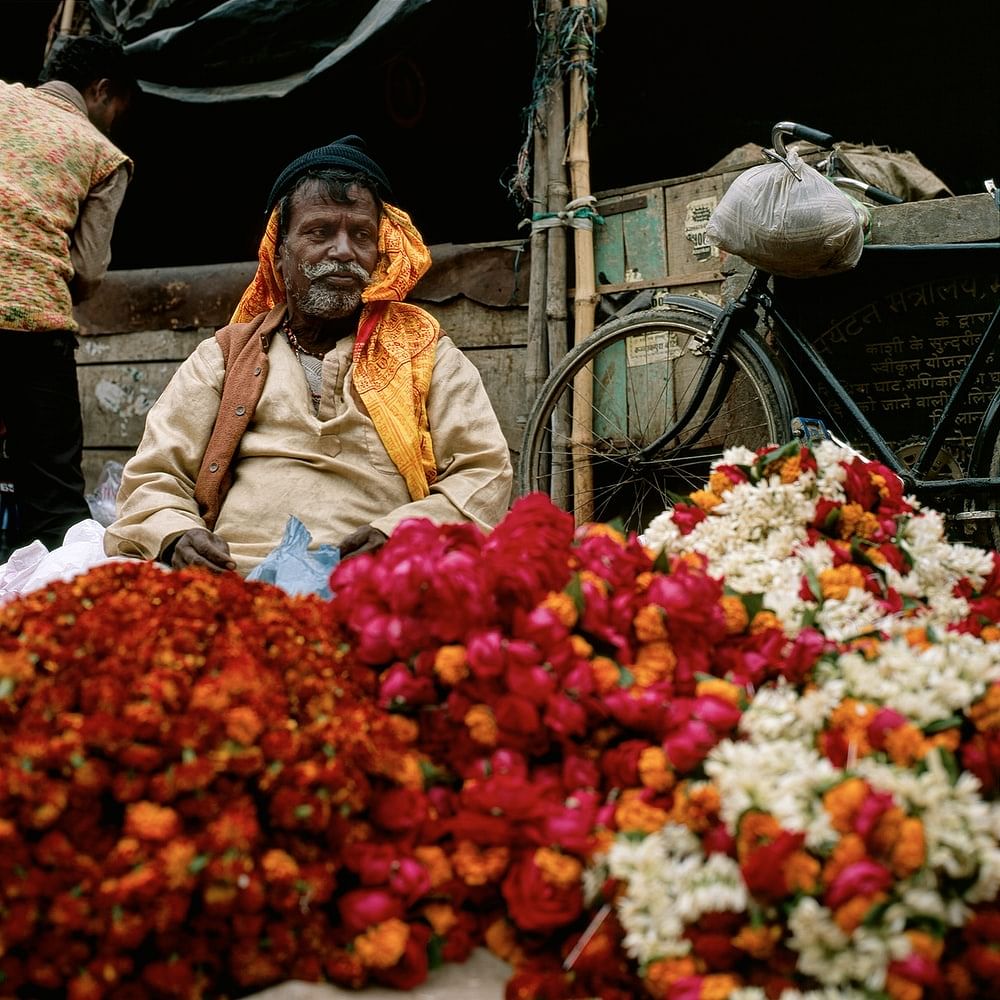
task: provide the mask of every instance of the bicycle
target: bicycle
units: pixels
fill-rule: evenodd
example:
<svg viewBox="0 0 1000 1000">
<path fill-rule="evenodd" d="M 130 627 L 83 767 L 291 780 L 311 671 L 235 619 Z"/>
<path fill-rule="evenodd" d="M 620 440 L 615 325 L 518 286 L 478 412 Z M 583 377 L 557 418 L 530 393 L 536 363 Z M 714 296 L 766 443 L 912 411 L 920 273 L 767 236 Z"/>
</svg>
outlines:
<svg viewBox="0 0 1000 1000">
<path fill-rule="evenodd" d="M 988 388 L 995 376 L 989 364 L 1000 337 L 1000 274 L 980 283 L 998 298 L 975 322 L 983 328 L 954 338 L 971 350 L 963 369 L 950 355 L 948 371 L 932 378 L 944 387 L 920 415 L 905 393 L 893 404 L 910 410 L 898 427 L 888 428 L 884 411 L 881 430 L 867 414 L 878 409 L 878 397 L 858 402 L 815 345 L 805 328 L 820 287 L 841 295 L 847 275 L 782 280 L 759 268 L 752 268 L 744 290 L 722 307 L 700 298 L 647 290 L 575 347 L 554 367 L 528 414 L 518 468 L 519 492 L 546 491 L 558 506 L 576 513 L 577 521 L 613 521 L 640 533 L 654 516 L 706 482 L 710 467 L 731 445 L 757 448 L 798 438 L 839 435 L 856 450 L 883 463 L 903 480 L 905 491 L 945 515 L 950 533 L 966 537 L 975 532 L 988 544 L 1000 548 L 1000 392 Z M 1000 262 L 1000 242 L 865 246 L 861 263 L 893 250 L 907 254 L 906 267 L 921 259 L 930 281 L 968 253 L 988 254 L 991 269 Z M 772 131 L 773 154 L 784 155 L 784 136 L 805 140 L 825 150 L 835 146 L 831 135 L 793 122 L 779 122 Z M 831 176 L 836 164 L 827 161 L 828 175 L 841 186 L 860 190 L 876 203 L 902 200 L 856 179 Z M 984 409 L 974 436 L 964 433 L 970 418 L 970 393 Z M 781 297 L 798 294 L 798 316 L 786 317 Z M 919 371 L 917 383 L 933 381 L 926 370 Z M 908 381 L 883 379 L 885 387 Z M 1000 207 L 995 188 L 987 185 Z"/>
</svg>

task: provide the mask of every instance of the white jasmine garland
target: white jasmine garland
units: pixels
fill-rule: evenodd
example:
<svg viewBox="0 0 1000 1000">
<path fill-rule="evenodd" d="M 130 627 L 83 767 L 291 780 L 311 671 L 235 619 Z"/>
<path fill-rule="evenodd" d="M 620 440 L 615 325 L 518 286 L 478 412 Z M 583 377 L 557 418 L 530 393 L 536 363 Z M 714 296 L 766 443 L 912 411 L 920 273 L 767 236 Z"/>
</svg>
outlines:
<svg viewBox="0 0 1000 1000">
<path fill-rule="evenodd" d="M 788 926 L 791 933 L 789 944 L 798 954 L 797 969 L 827 986 L 876 991 L 883 989 L 889 962 L 907 957 L 911 950 L 910 940 L 901 931 L 889 932 L 883 923 L 874 928 L 861 925 L 850 934 L 845 933 L 836 923 L 830 910 L 811 897 L 804 897 L 794 905 L 788 917 Z"/>
<path fill-rule="evenodd" d="M 778 739 L 758 744 L 726 740 L 711 750 L 705 762 L 705 770 L 716 786 L 720 796 L 720 814 L 730 833 L 735 835 L 740 817 L 749 809 L 757 809 L 772 814 L 785 830 L 806 833 L 806 846 L 817 847 L 837 839 L 822 801 L 822 793 L 840 774 L 833 764 L 814 749 L 798 741 Z"/>
<path fill-rule="evenodd" d="M 818 601 L 800 596 L 800 584 L 807 570 L 816 575 L 833 565 L 833 553 L 825 540 L 809 545 L 807 529 L 820 499 L 843 503 L 846 471 L 842 465 L 855 459 L 854 451 L 825 440 L 812 447 L 819 471 L 803 471 L 793 483 L 782 483 L 778 475 L 736 484 L 724 493 L 721 503 L 687 535 L 681 535 L 668 510 L 654 518 L 644 535 L 644 542 L 655 551 L 697 552 L 709 558 L 709 571 L 736 592 L 762 594 L 764 606 L 774 612 L 790 635 L 798 631 L 810 612 L 828 639 L 843 640 L 874 631 L 903 632 L 915 623 L 911 616 L 888 615 L 874 594 L 853 588 L 845 598 Z M 922 509 L 912 500 L 916 514 L 900 518 L 897 544 L 911 562 L 903 573 L 884 562 L 879 569 L 887 587 L 924 605 L 918 613 L 921 622 L 942 627 L 968 615 L 968 601 L 954 593 L 956 581 L 967 577 L 974 586 L 981 585 L 992 570 L 992 555 L 982 549 L 946 541 L 943 518 L 937 511 Z M 743 448 L 727 450 L 718 464 L 752 466 L 755 460 Z"/>
<path fill-rule="evenodd" d="M 785 989 L 779 995 L 779 1000 L 871 1000 L 871 994 L 859 991 L 839 989 L 825 989 L 802 991 L 791 989 Z M 756 987 L 744 987 L 731 991 L 728 995 L 727 1000 L 767 1000 L 767 995 L 764 990 Z"/>
<path fill-rule="evenodd" d="M 1000 888 L 1000 803 L 986 801 L 981 797 L 979 782 L 970 772 L 964 772 L 953 782 L 940 753 L 933 750 L 924 760 L 924 770 L 904 769 L 866 758 L 858 763 L 857 772 L 875 788 L 890 792 L 907 812 L 918 816 L 923 824 L 927 859 L 926 868 L 935 873 L 938 882 L 937 888 L 944 898 L 960 896 L 970 904 L 995 898 Z M 975 879 L 970 888 L 965 883 L 969 878 Z"/>
<path fill-rule="evenodd" d="M 669 824 L 639 840 L 619 836 L 603 860 L 610 875 L 627 883 L 625 891 L 616 902 L 618 917 L 626 931 L 622 947 L 641 965 L 660 958 L 683 956 L 690 951 L 690 942 L 683 937 L 684 929 L 709 912 L 744 912 L 748 898 L 738 864 L 727 856 L 716 853 L 706 857 L 696 836 L 684 826 Z"/>
<path fill-rule="evenodd" d="M 825 726 L 830 714 L 845 697 L 846 682 L 837 676 L 820 687 L 801 694 L 783 679 L 756 692 L 753 700 L 740 718 L 738 730 L 750 743 L 761 744 L 781 739 L 799 741 L 805 746 L 814 746 L 816 738 Z"/>
<path fill-rule="evenodd" d="M 886 614 L 875 596 L 868 591 L 852 587 L 843 599 L 827 599 L 819 607 L 815 617 L 815 624 L 829 639 L 841 642 L 876 631 Z"/>
<path fill-rule="evenodd" d="M 583 877 L 588 900 L 595 901 L 609 874 L 625 886 L 617 905 L 628 954 L 642 964 L 691 952 L 683 933 L 708 912 L 752 910 L 786 925 L 786 944 L 797 954 L 796 971 L 822 985 L 810 991 L 784 990 L 780 1000 L 864 1000 L 884 993 L 889 964 L 910 954 L 909 929 L 931 925 L 960 928 L 971 918 L 974 905 L 1000 897 L 1000 802 L 986 802 L 977 779 L 938 748 L 913 765 L 896 765 L 878 751 L 837 767 L 817 749 L 834 712 L 849 700 L 898 712 L 920 729 L 963 716 L 1000 678 L 1000 645 L 949 627 L 967 620 L 971 605 L 960 593 L 979 590 L 994 571 L 994 554 L 947 540 L 942 516 L 906 498 L 914 510 L 896 517 L 892 542 L 905 557 L 900 570 L 862 538 L 846 539 L 863 562 L 865 553 L 891 599 L 855 586 L 841 598 L 820 598 L 802 586 L 844 559 L 824 535 L 808 531 L 820 501 L 845 502 L 846 465 L 858 458 L 851 449 L 825 441 L 811 446 L 818 470 L 802 470 L 792 483 L 773 474 L 733 485 L 688 535 L 681 534 L 668 510 L 651 521 L 643 540 L 652 550 L 676 554 L 696 552 L 708 558 L 708 571 L 732 592 L 757 596 L 791 637 L 808 624 L 836 643 L 867 635 L 863 649 L 824 653 L 804 689 L 779 677 L 753 692 L 732 739 L 721 740 L 708 754 L 702 768 L 718 794 L 720 818 L 732 837 L 748 809 L 770 814 L 783 830 L 804 833 L 804 848 L 822 863 L 842 838 L 823 804 L 823 795 L 839 782 L 857 775 L 922 825 L 925 863 L 905 877 L 895 876 L 880 907 L 850 932 L 843 931 L 821 899 L 791 893 L 779 909 L 750 898 L 736 862 L 721 854 L 704 855 L 697 834 L 673 822 L 640 840 L 621 836 Z M 719 464 L 758 469 L 755 453 L 740 448 L 727 450 Z M 728 1000 L 766 1000 L 762 989 L 743 986 Z M 928 641 L 914 644 L 907 637 L 919 625 Z M 893 593 L 902 598 L 903 609 L 890 611 Z"/>
<path fill-rule="evenodd" d="M 905 715 L 919 728 L 965 711 L 984 694 L 988 685 L 1000 678 L 1000 643 L 987 643 L 972 635 L 947 632 L 927 648 L 916 648 L 900 638 L 881 643 L 877 658 L 870 660 L 856 652 L 845 653 L 836 658 L 835 665 L 844 681 L 843 688 L 846 694 L 857 699 L 891 707 Z"/>
</svg>

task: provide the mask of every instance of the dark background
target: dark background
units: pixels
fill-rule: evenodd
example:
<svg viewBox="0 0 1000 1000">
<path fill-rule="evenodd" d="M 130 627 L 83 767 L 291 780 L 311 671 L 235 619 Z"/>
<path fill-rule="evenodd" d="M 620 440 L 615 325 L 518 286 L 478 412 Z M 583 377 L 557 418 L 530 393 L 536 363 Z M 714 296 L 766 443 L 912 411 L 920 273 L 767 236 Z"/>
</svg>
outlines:
<svg viewBox="0 0 1000 1000">
<path fill-rule="evenodd" d="M 516 239 L 528 208 L 508 190 L 525 135 L 537 54 L 532 0 L 434 0 L 314 81 L 282 98 L 200 105 L 147 95 L 118 142 L 136 161 L 136 173 L 115 231 L 112 268 L 122 269 L 245 261 L 255 258 L 266 194 L 281 167 L 300 153 L 351 131 L 363 135 L 394 186 L 396 203 L 408 211 L 428 243 L 472 243 Z M 590 187 L 595 192 L 703 172 L 744 142 L 768 144 L 772 122 L 788 118 L 831 132 L 839 139 L 911 151 L 958 195 L 982 191 L 984 178 L 1000 176 L 1000 114 L 998 110 L 997 9 L 995 3 L 869 4 L 863 8 L 791 4 L 678 4 L 666 0 L 609 0 L 607 22 L 597 39 L 590 145 Z M 35 83 L 58 0 L 7 0 L 0 4 L 0 78 Z"/>
</svg>

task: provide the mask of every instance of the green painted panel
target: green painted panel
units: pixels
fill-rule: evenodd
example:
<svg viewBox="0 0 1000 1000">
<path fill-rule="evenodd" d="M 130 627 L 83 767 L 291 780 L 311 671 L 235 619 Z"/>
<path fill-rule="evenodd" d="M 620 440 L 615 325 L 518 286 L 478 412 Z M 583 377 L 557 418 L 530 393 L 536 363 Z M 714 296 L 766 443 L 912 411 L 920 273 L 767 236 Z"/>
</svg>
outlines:
<svg viewBox="0 0 1000 1000">
<path fill-rule="evenodd" d="M 595 224 L 594 233 L 595 271 L 598 282 L 612 284 L 624 281 L 625 265 L 625 248 L 623 232 L 623 214 L 608 214 L 603 224 Z M 616 198 L 613 202 L 620 202 L 621 198 Z M 601 208 L 599 204 L 597 210 L 600 215 Z"/>
<path fill-rule="evenodd" d="M 668 276 L 666 222 L 664 208 L 663 189 L 658 187 L 645 191 L 646 207 L 622 214 L 623 223 L 626 265 L 626 280 L 663 280 Z"/>
<path fill-rule="evenodd" d="M 595 264 L 599 283 L 613 284 L 666 279 L 667 263 L 666 224 L 663 189 L 658 186 L 598 201 L 597 211 L 606 221 L 595 228 Z M 662 427 L 667 395 L 664 390 L 665 365 L 641 361 L 646 343 L 637 337 L 627 348 L 624 342 L 606 351 L 594 363 L 594 437 L 609 442 L 622 441 L 625 437 L 648 433 L 649 428 L 636 426 L 637 413 L 647 422 L 652 409 L 659 412 L 658 420 Z"/>
</svg>

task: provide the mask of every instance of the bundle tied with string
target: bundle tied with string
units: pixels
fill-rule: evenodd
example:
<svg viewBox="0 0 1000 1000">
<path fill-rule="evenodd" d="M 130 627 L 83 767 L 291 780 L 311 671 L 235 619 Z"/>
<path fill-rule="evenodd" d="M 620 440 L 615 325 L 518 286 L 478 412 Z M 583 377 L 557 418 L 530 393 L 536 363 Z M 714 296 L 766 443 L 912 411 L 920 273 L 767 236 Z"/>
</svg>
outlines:
<svg viewBox="0 0 1000 1000">
<path fill-rule="evenodd" d="M 592 208 L 596 203 L 596 198 L 590 194 L 568 202 L 563 210 L 556 212 L 537 212 L 532 214 L 531 218 L 521 221 L 520 228 L 530 224 L 532 232 L 562 226 L 578 229 L 592 230 L 595 222 L 603 225 L 604 219 Z"/>
<path fill-rule="evenodd" d="M 803 162 L 793 148 L 788 153 L 786 162 L 770 162 L 749 169 L 737 177 L 724 194 L 710 217 L 706 230 L 707 242 L 742 258 L 752 265 L 777 275 L 795 278 L 817 277 L 853 269 L 859 261 L 870 224 L 870 216 L 867 208 L 847 195 L 813 167 Z"/>
</svg>

